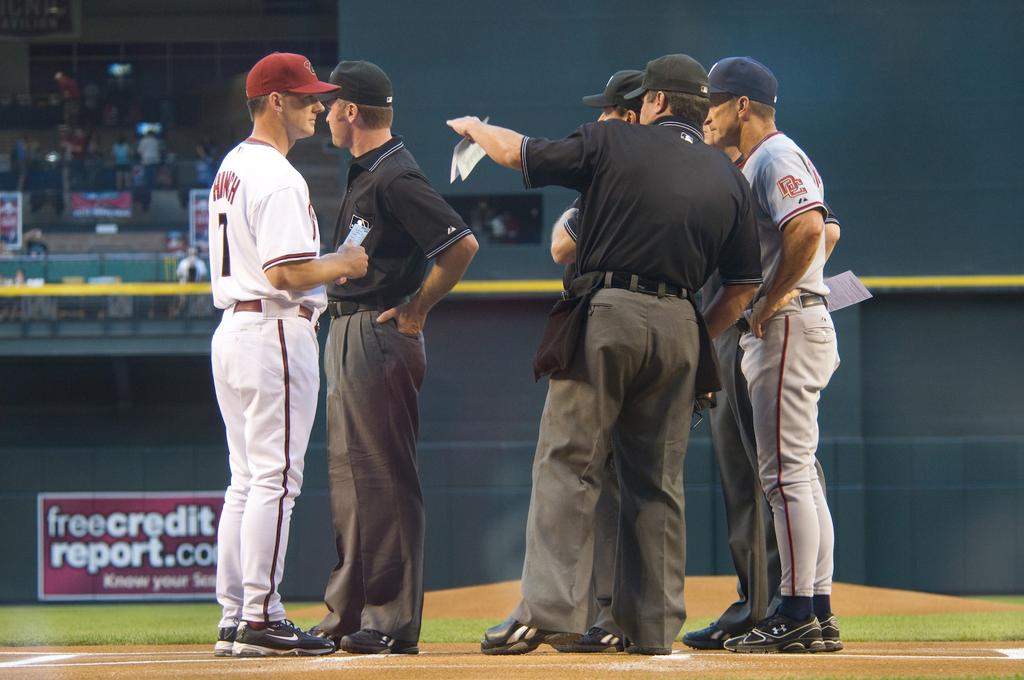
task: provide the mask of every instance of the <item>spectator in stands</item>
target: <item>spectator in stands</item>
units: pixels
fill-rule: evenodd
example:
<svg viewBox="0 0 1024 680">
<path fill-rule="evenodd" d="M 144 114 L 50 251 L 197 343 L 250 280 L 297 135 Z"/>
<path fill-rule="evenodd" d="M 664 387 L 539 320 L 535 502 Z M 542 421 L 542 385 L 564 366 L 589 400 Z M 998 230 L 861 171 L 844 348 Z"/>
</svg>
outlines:
<svg viewBox="0 0 1024 680">
<path fill-rule="evenodd" d="M 111 155 L 114 166 L 115 176 L 115 186 L 118 191 L 130 190 L 131 158 L 131 150 L 124 136 L 122 134 L 112 146 L 111 151 Z"/>
<path fill-rule="evenodd" d="M 179 283 L 191 283 L 204 280 L 207 275 L 207 269 L 206 265 L 202 259 L 198 257 L 198 252 L 195 246 L 189 247 L 187 256 L 180 261 L 177 268 L 177 276 Z"/>
<path fill-rule="evenodd" d="M 159 142 L 155 135 L 152 131 L 148 131 L 137 144 L 137 153 L 145 174 L 145 182 L 146 188 L 151 190 L 154 186 L 157 169 L 161 161 L 160 146 Z"/>
<path fill-rule="evenodd" d="M 11 160 L 11 168 L 16 177 L 16 191 L 24 191 L 29 168 L 29 147 L 24 137 L 19 137 L 13 144 L 10 156 Z"/>
<path fill-rule="evenodd" d="M 85 125 L 93 127 L 101 123 L 101 92 L 99 86 L 94 82 L 87 82 L 82 89 L 82 118 Z"/>
<path fill-rule="evenodd" d="M 79 110 L 81 95 L 77 82 L 65 73 L 58 71 L 54 76 L 63 104 L 63 115 L 65 125 L 72 126 L 76 126 L 78 122 Z"/>
<path fill-rule="evenodd" d="M 42 230 L 37 228 L 29 231 L 24 235 L 24 245 L 25 251 L 28 256 L 42 258 L 48 256 L 48 246 L 43 240 L 43 234 Z"/>
<path fill-rule="evenodd" d="M 70 188 L 75 189 L 81 189 L 86 188 L 87 162 L 89 158 L 89 137 L 82 128 L 75 128 L 68 139 L 68 145 L 70 157 Z"/>
<path fill-rule="evenodd" d="M 180 261 L 177 268 L 177 277 L 180 284 L 192 283 L 204 280 L 207 275 L 207 267 L 203 260 L 197 256 L 197 247 L 193 246 L 188 249 L 188 255 Z M 169 309 L 169 316 L 174 319 L 184 313 L 188 316 L 194 316 L 196 301 L 194 296 L 183 295 L 178 297 Z"/>
</svg>

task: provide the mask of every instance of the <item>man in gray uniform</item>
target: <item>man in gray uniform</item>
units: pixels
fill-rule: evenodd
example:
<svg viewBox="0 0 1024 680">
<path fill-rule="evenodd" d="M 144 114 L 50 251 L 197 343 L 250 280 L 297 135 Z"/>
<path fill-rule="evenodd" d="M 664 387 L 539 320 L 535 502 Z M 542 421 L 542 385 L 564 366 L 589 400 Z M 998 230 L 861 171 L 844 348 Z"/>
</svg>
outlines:
<svg viewBox="0 0 1024 680">
<path fill-rule="evenodd" d="M 838 365 L 835 331 L 825 301 L 828 290 L 821 276 L 826 258 L 824 192 L 821 178 L 804 152 L 775 128 L 776 79 L 767 67 L 745 56 L 721 60 L 711 71 L 712 105 L 706 122 L 725 145 L 737 146 L 743 154 L 742 169 L 754 192 L 765 280 L 749 316 L 749 331 L 739 340 L 743 353 L 741 368 L 750 393 L 760 481 L 772 508 L 781 565 L 781 602 L 776 612 L 744 636 L 727 640 L 724 648 L 739 652 L 807 652 L 840 648 L 838 626 L 831 611 L 833 525 L 815 462 L 818 440 L 817 399 Z"/>
<path fill-rule="evenodd" d="M 781 578 L 781 569 L 771 510 L 766 501 L 759 477 L 753 421 L 747 385 L 740 368 L 743 354 L 739 346 L 741 334 L 739 325 L 733 325 L 714 340 L 722 382 L 718 407 L 710 412 L 711 433 L 726 509 L 728 541 L 737 579 L 738 599 L 705 628 L 688 632 L 682 640 L 689 646 L 699 649 L 721 649 L 728 638 L 747 633 L 778 605 L 778 590 Z M 826 205 L 825 229 L 826 256 L 830 255 L 840 235 L 839 221 Z M 721 149 L 735 163 L 743 158 L 736 146 L 725 146 L 715 130 L 705 125 L 705 142 Z M 711 300 L 721 283 L 716 274 L 704 287 L 701 297 Z M 825 477 L 816 459 L 816 468 L 822 485 Z"/>
<path fill-rule="evenodd" d="M 648 63 L 642 86 L 632 96 L 644 95 L 639 127 L 613 121 L 586 124 L 563 140 L 535 139 L 467 117 L 448 122 L 455 131 L 474 140 L 499 164 L 522 171 L 526 186 L 563 185 L 583 194 L 577 245 L 578 272 L 568 298 L 554 307 L 534 372 L 551 375 L 535 460 L 522 587 L 524 596 L 511 618 L 487 631 L 480 649 L 487 654 L 524 654 L 567 633 L 585 632 L 593 564 L 594 515 L 613 434 L 621 444 L 613 449 L 621 493 L 612 614 L 629 642 L 625 651 L 634 654 L 668 654 L 685 617 L 683 574 L 685 551 L 682 469 L 695 393 L 717 389 L 709 338 L 734 322 L 761 279 L 749 186 L 728 159 L 703 144 L 701 128 L 707 109 L 707 73 L 687 55 L 668 55 Z M 717 267 L 725 284 L 703 320 L 693 306 L 692 295 Z"/>
<path fill-rule="evenodd" d="M 595 512 L 593 592 L 588 619 L 591 625 L 586 632 L 567 642 L 553 645 L 558 651 L 584 653 L 625 650 L 622 634 L 612 615 L 613 568 L 615 560 L 619 506 L 618 479 L 614 464 L 614 456 L 608 456 L 604 482 Z M 639 97 L 631 99 L 624 97 L 642 85 L 643 72 L 636 70 L 620 70 L 610 77 L 603 93 L 582 97 L 582 103 L 587 106 L 602 109 L 597 122 L 616 120 L 632 124 L 638 124 L 642 101 Z M 567 291 L 576 273 L 576 242 L 580 219 L 579 213 L 580 199 L 577 198 L 558 220 L 552 230 L 551 256 L 556 263 L 566 265 L 564 281 Z"/>
</svg>

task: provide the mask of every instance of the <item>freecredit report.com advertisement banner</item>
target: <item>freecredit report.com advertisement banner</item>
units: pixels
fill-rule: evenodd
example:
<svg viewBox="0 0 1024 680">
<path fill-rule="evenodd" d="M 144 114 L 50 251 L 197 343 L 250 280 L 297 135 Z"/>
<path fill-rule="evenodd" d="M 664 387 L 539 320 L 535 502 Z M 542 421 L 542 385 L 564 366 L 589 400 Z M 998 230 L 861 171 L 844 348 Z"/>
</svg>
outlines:
<svg viewBox="0 0 1024 680">
<path fill-rule="evenodd" d="M 214 596 L 217 551 L 216 532 L 223 501 L 223 492 L 120 492 L 116 493 L 42 493 L 38 495 L 38 541 L 39 549 L 38 598 L 42 601 L 157 599 L 205 599 Z"/>
</svg>

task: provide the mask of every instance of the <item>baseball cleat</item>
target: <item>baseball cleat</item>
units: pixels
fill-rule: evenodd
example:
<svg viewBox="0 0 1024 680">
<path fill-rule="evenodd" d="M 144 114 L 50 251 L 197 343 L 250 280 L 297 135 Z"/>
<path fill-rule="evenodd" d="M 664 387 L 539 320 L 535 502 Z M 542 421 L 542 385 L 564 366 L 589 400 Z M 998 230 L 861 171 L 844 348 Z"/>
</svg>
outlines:
<svg viewBox="0 0 1024 680">
<path fill-rule="evenodd" d="M 317 625 L 310 628 L 307 632 L 308 634 L 328 641 L 332 643 L 337 651 L 340 647 L 341 636 L 332 635 L 323 630 L 319 625 Z"/>
<path fill-rule="evenodd" d="M 481 652 L 488 655 L 512 655 L 523 654 L 533 651 L 542 644 L 564 643 L 567 638 L 566 634 L 540 630 L 521 623 L 510 617 L 501 623 L 486 630 L 481 643 Z"/>
<path fill-rule="evenodd" d="M 840 638 L 838 621 L 836 616 L 832 613 L 828 618 L 821 622 L 823 648 L 819 651 L 828 652 L 833 652 L 842 650 L 844 646 Z"/>
<path fill-rule="evenodd" d="M 625 650 L 627 654 L 636 655 L 643 655 L 647 656 L 658 655 L 670 655 L 672 651 L 671 647 L 648 647 L 637 645 L 627 640 Z"/>
<path fill-rule="evenodd" d="M 233 644 L 236 638 L 237 628 L 237 620 L 234 625 L 222 627 L 219 628 L 217 641 L 215 645 L 214 656 L 219 657 L 226 657 L 233 656 Z"/>
<path fill-rule="evenodd" d="M 734 635 L 718 627 L 716 620 L 703 629 L 688 632 L 683 637 L 683 643 L 695 649 L 710 650 L 722 649 L 725 641 Z"/>
<path fill-rule="evenodd" d="M 560 652 L 587 653 L 624 652 L 625 648 L 622 638 L 594 625 L 586 633 L 576 636 L 566 642 L 551 642 L 551 646 Z"/>
<path fill-rule="evenodd" d="M 381 632 L 370 629 L 364 629 L 342 637 L 340 643 L 340 649 L 346 652 L 357 654 L 418 654 L 419 650 L 416 641 L 401 641 Z"/>
<path fill-rule="evenodd" d="M 251 629 L 244 620 L 239 624 L 233 646 L 233 655 L 241 657 L 284 656 L 305 656 L 331 654 L 335 651 L 333 642 L 304 632 L 287 619 L 269 623 L 266 628 L 259 630 Z"/>
<path fill-rule="evenodd" d="M 731 638 L 724 643 L 724 648 L 732 652 L 749 653 L 800 653 L 824 651 L 821 626 L 814 615 L 806 620 L 800 622 L 778 614 L 761 623 L 745 635 Z"/>
</svg>

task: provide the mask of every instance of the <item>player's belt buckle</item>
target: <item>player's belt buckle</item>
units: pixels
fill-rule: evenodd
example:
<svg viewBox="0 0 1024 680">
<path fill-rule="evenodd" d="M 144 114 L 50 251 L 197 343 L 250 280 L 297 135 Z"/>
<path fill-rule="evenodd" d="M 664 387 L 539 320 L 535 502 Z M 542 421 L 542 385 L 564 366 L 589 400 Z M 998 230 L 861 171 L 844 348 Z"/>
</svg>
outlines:
<svg viewBox="0 0 1024 680">
<path fill-rule="evenodd" d="M 817 294 L 806 293 L 799 296 L 800 304 L 802 308 L 817 306 L 827 306 L 827 301 L 825 297 Z"/>
</svg>

